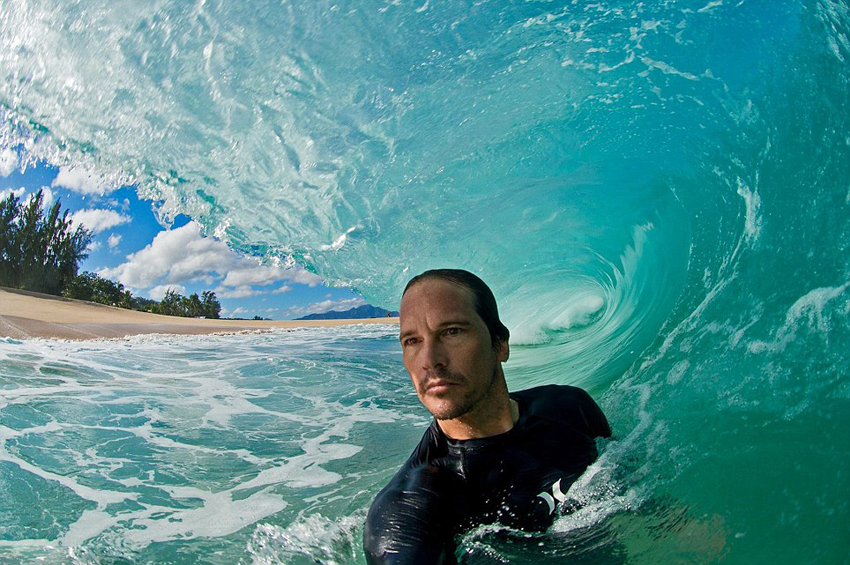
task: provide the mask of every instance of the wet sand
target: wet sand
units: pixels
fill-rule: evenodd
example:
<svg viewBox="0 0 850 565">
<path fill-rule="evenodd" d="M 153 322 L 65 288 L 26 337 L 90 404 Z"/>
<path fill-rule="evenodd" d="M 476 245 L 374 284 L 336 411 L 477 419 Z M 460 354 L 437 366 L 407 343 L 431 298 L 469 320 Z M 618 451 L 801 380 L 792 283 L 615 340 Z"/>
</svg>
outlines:
<svg viewBox="0 0 850 565">
<path fill-rule="evenodd" d="M 398 318 L 372 318 L 366 319 L 285 321 L 277 320 L 237 320 L 185 318 L 153 314 L 27 291 L 0 287 L 0 337 L 19 339 L 41 338 L 82 340 L 126 337 L 141 334 L 216 334 L 277 328 L 322 327 L 356 324 L 376 324 L 398 323 Z"/>
</svg>

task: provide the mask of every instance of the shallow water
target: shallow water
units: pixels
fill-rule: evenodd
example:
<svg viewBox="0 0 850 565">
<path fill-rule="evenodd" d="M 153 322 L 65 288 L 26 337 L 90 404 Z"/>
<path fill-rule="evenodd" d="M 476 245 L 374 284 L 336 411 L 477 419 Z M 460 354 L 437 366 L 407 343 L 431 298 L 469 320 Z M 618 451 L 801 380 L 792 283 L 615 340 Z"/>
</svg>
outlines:
<svg viewBox="0 0 850 565">
<path fill-rule="evenodd" d="M 0 147 L 16 149 L 25 161 L 81 164 L 110 178 L 135 181 L 142 195 L 155 200 L 163 221 L 184 212 L 243 252 L 298 262 L 336 284 L 351 284 L 373 303 L 394 309 L 404 281 L 426 267 L 459 266 L 473 269 L 492 285 L 514 340 L 507 376 L 513 389 L 551 382 L 585 386 L 607 411 L 616 434 L 587 478 L 570 492 L 583 508 L 561 520 L 543 540 L 487 530 L 471 534 L 461 547 L 473 562 L 579 561 L 620 563 L 847 563 L 850 385 L 847 381 L 850 301 L 850 9 L 837 0 L 594 2 L 251 2 L 31 2 L 6 3 L 0 11 Z M 86 560 L 107 562 L 123 550 L 131 562 L 218 559 L 216 551 L 232 551 L 246 562 L 298 562 L 287 547 L 306 546 L 320 562 L 359 560 L 358 526 L 368 501 L 411 449 L 425 420 L 406 382 L 390 337 L 335 334 L 276 357 L 254 351 L 286 335 L 245 337 L 241 348 L 191 354 L 205 340 L 97 345 L 6 342 L 8 390 L 30 391 L 36 382 L 55 382 L 47 397 L 58 406 L 7 422 L 5 453 L 27 439 L 18 430 L 75 417 L 89 423 L 68 442 L 22 452 L 1 471 L 16 493 L 12 503 L 33 513 L 2 534 L 3 552 L 31 551 L 26 540 L 77 540 Z M 198 480 L 187 490 L 144 490 L 141 502 L 68 494 L 69 511 L 56 519 L 37 496 L 74 492 L 65 477 L 85 472 L 110 491 L 118 488 L 108 476 L 120 457 L 83 450 L 148 440 L 123 428 L 146 425 L 147 408 L 108 393 L 137 354 L 146 384 L 137 394 L 181 434 L 168 439 L 205 447 L 259 442 L 261 454 L 163 448 L 146 451 L 142 462 L 172 469 L 166 476 L 133 477 L 138 481 Z M 253 397 L 219 403 L 202 384 L 184 385 L 231 367 L 216 383 L 257 368 Z M 92 512 L 120 511 L 139 516 L 102 534 Z M 207 507 L 256 520 L 232 534 L 233 520 L 201 520 Z M 176 504 L 189 519 L 164 526 L 163 515 L 134 506 L 162 504 L 167 514 Z M 349 369 L 365 380 L 350 397 L 345 373 L 359 350 L 364 358 Z M 137 544 L 171 532 L 224 534 Z M 195 461 L 224 461 L 224 470 L 188 473 Z M 316 482 L 314 495 L 286 496 L 299 480 Z M 96 404 L 61 400 L 77 389 L 96 395 Z M 298 382 L 298 391 L 281 388 L 276 363 Z M 348 402 L 357 417 L 389 418 L 388 423 L 347 420 Z M 198 363 L 205 369 L 188 379 L 170 376 Z M 37 475 L 43 463 L 64 471 L 49 479 Z M 327 437 L 340 417 L 348 438 Z M 120 432 L 91 424 L 101 416 Z M 112 406 L 124 406 L 129 416 L 110 416 Z"/>
<path fill-rule="evenodd" d="M 145 337 L 89 343 L 38 341 L 0 343 L 0 377 L 3 393 L 0 403 L 0 480 L 4 499 L 0 513 L 0 556 L 13 562 L 45 557 L 48 562 L 95 562 L 215 563 L 260 562 L 272 555 L 284 562 L 298 562 L 297 555 L 324 555 L 325 562 L 347 562 L 360 552 L 356 532 L 377 483 L 386 479 L 391 463 L 406 455 L 426 419 L 399 368 L 396 327 L 360 327 L 206 337 Z"/>
<path fill-rule="evenodd" d="M 362 523 L 372 498 L 409 453 L 428 423 L 401 365 L 396 326 L 353 326 L 219 336 L 146 336 L 87 343 L 37 340 L 0 342 L 0 480 L 3 502 L 0 514 L 0 563 L 362 563 Z M 744 562 L 769 553 L 764 538 L 779 526 L 811 537 L 787 544 L 803 562 L 843 562 L 845 508 L 841 447 L 847 416 L 836 402 L 795 416 L 771 417 L 768 409 L 736 408 L 729 394 L 716 394 L 719 415 L 690 413 L 678 400 L 667 405 L 654 399 L 672 380 L 668 373 L 666 382 L 634 384 L 625 379 L 611 385 L 601 401 L 614 426 L 615 439 L 601 442 L 602 457 L 569 492 L 569 514 L 559 519 L 549 533 L 529 535 L 488 525 L 466 535 L 458 550 L 467 563 L 557 563 Z M 526 368 L 508 367 L 511 388 L 524 386 Z M 818 428 L 823 441 L 812 443 L 803 426 L 825 415 Z M 772 498 L 769 479 L 788 485 Z M 637 394 L 636 411 L 618 409 Z M 730 472 L 729 461 L 747 468 Z M 517 348 L 525 356 L 537 348 Z"/>
</svg>

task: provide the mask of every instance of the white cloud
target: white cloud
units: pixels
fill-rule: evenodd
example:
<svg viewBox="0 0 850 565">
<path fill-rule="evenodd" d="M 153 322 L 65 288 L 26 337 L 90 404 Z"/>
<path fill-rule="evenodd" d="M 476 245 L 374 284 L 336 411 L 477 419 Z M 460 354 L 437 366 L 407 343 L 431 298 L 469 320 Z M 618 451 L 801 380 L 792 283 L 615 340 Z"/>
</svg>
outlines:
<svg viewBox="0 0 850 565">
<path fill-rule="evenodd" d="M 122 200 L 118 200 L 113 198 L 104 201 L 104 205 L 111 208 L 115 209 L 120 210 L 126 213 L 130 211 L 130 201 L 127 197 Z"/>
<path fill-rule="evenodd" d="M 185 294 L 186 290 L 184 286 L 180 285 L 170 284 L 166 284 L 164 285 L 159 285 L 152 288 L 148 291 L 148 295 L 150 299 L 155 300 L 162 300 L 169 289 L 179 294 Z"/>
<path fill-rule="evenodd" d="M 265 291 L 261 289 L 253 289 L 250 287 L 240 287 L 233 289 L 224 289 L 221 287 L 215 290 L 217 298 L 224 298 L 233 299 L 246 298 L 265 294 Z"/>
<path fill-rule="evenodd" d="M 101 176 L 88 172 L 81 168 L 60 167 L 59 173 L 52 183 L 52 186 L 59 186 L 84 195 L 102 195 L 113 191 L 119 188 Z"/>
<path fill-rule="evenodd" d="M 75 212 L 71 217 L 72 225 L 77 225 L 81 224 L 94 233 L 98 233 L 117 226 L 128 223 L 133 219 L 129 216 L 121 214 L 113 210 L 99 209 L 86 209 Z"/>
<path fill-rule="evenodd" d="M 321 313 L 332 311 L 345 311 L 358 306 L 366 304 L 366 302 L 361 296 L 348 299 L 332 300 L 327 300 L 310 304 L 306 306 L 294 306 L 285 311 L 285 317 L 300 317 L 308 314 Z"/>
<path fill-rule="evenodd" d="M 112 278 L 131 288 L 148 288 L 158 284 L 177 284 L 202 280 L 209 284 L 215 279 L 224 277 L 216 291 L 219 296 L 227 298 L 242 298 L 262 294 L 286 292 L 289 288 L 286 284 L 274 289 L 259 290 L 250 287 L 272 285 L 286 281 L 314 285 L 321 283 L 321 278 L 299 267 L 287 269 L 278 266 L 262 265 L 255 259 L 239 255 L 220 240 L 210 237 L 201 237 L 199 224 L 191 222 L 179 228 L 159 233 L 150 244 L 143 249 L 128 256 L 126 262 L 112 269 L 103 270 L 100 275 Z"/>
<path fill-rule="evenodd" d="M 107 242 L 110 249 L 115 249 L 120 243 L 122 239 L 121 235 L 116 234 L 112 233 L 108 238 Z"/>
<path fill-rule="evenodd" d="M 55 195 L 52 190 L 48 187 L 44 186 L 41 190 L 42 190 L 43 201 L 42 206 L 45 209 L 49 208 L 53 203 Z"/>
<path fill-rule="evenodd" d="M 220 313 L 222 317 L 230 318 L 239 317 L 245 317 L 265 314 L 267 316 L 273 316 L 280 312 L 280 308 L 251 309 L 245 308 L 240 306 L 231 311 L 223 307 Z"/>
<path fill-rule="evenodd" d="M 54 193 L 50 188 L 45 186 L 41 188 L 42 194 L 42 210 L 47 210 L 52 205 L 54 198 Z M 23 200 L 22 205 L 27 206 L 35 196 L 38 191 L 31 193 Z"/>
<path fill-rule="evenodd" d="M 115 277 L 124 285 L 137 288 L 150 288 L 164 277 L 166 283 L 176 284 L 202 278 L 219 269 L 224 269 L 232 263 L 231 251 L 223 242 L 210 238 L 201 238 L 199 224 L 191 222 L 182 227 L 158 233 L 152 242 L 141 250 L 127 257 L 128 261 L 112 269 L 107 270 L 107 276 Z"/>
<path fill-rule="evenodd" d="M 25 186 L 17 189 L 8 189 L 0 190 L 0 201 L 4 200 L 11 194 L 18 198 L 21 206 L 27 206 L 34 197 L 37 191 L 27 194 Z M 42 209 L 44 210 L 48 209 L 53 202 L 54 198 L 54 193 L 49 187 L 42 187 Z"/>
<path fill-rule="evenodd" d="M 256 260 L 242 256 L 240 263 L 227 272 L 225 279 L 221 284 L 225 286 L 236 287 L 252 285 L 264 286 L 283 280 L 288 280 L 292 282 L 314 286 L 321 283 L 322 279 L 316 275 L 307 271 L 299 266 L 287 269 L 278 266 L 262 265 Z"/>
<path fill-rule="evenodd" d="M 7 177 L 15 171 L 18 165 L 18 157 L 16 152 L 10 149 L 3 149 L 0 153 L 0 177 Z"/>
<path fill-rule="evenodd" d="M 19 199 L 26 193 L 26 189 L 23 187 L 16 189 L 8 189 L 0 190 L 0 200 L 5 200 L 11 194 L 12 194 Z"/>
<path fill-rule="evenodd" d="M 218 298 L 244 298 L 268 294 L 280 294 L 292 290 L 292 287 L 288 285 L 284 285 L 278 288 L 269 290 L 267 289 L 255 289 L 248 286 L 243 286 L 232 289 L 228 289 L 222 286 L 221 286 L 215 290 Z"/>
<path fill-rule="evenodd" d="M 91 241 L 88 246 L 87 246 L 85 251 L 88 253 L 91 253 L 96 251 L 102 247 L 102 243 L 97 241 Z"/>
</svg>

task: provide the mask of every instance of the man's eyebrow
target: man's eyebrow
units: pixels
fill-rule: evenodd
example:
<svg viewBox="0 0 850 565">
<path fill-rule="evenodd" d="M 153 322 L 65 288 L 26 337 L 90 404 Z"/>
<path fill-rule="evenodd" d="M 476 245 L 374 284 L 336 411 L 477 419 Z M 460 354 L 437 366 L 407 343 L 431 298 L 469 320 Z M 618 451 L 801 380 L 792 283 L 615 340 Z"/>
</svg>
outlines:
<svg viewBox="0 0 850 565">
<path fill-rule="evenodd" d="M 471 321 L 463 319 L 458 319 L 456 320 L 448 320 L 440 323 L 437 327 L 442 328 L 452 326 L 461 326 L 468 327 L 472 325 Z M 409 336 L 417 333 L 416 330 L 408 330 L 406 331 L 402 331 L 399 335 L 399 340 L 403 340 L 405 338 Z"/>
</svg>

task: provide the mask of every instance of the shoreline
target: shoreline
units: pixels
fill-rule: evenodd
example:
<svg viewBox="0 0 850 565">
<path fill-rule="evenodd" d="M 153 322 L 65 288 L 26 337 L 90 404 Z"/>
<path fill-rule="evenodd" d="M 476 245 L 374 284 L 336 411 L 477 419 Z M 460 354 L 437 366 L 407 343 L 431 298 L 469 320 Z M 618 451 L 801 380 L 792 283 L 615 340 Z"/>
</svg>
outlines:
<svg viewBox="0 0 850 565">
<path fill-rule="evenodd" d="M 17 289 L 0 287 L 0 338 L 81 340 L 113 339 L 144 334 L 166 334 L 187 335 L 224 334 L 281 328 L 328 327 L 359 324 L 398 324 L 398 317 L 379 318 L 328 320 L 238 320 L 187 318 L 154 314 Z"/>
</svg>

